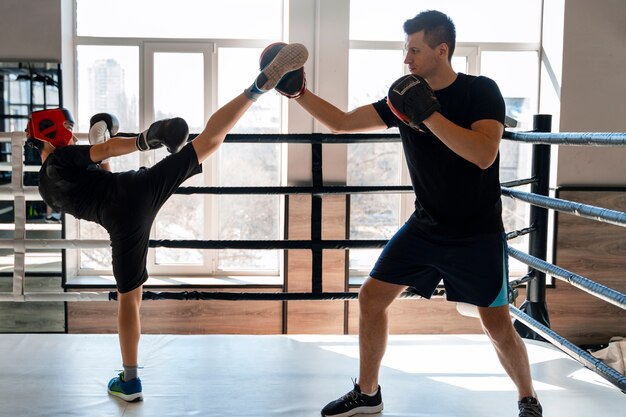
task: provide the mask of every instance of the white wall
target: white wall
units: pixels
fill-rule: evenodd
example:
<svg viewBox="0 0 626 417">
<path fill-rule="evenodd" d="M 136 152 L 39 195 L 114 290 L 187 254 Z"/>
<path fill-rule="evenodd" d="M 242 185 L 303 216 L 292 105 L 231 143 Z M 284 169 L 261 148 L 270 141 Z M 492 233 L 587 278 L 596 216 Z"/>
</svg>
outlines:
<svg viewBox="0 0 626 417">
<path fill-rule="evenodd" d="M 292 6 L 290 12 L 289 42 L 301 42 L 306 45 L 310 53 L 310 57 L 305 67 L 308 88 L 342 110 L 348 110 L 348 72 L 349 28 L 346 23 L 349 19 L 349 0 L 297 0 L 297 7 Z M 323 177 L 325 185 L 346 184 L 347 145 L 335 144 L 323 147 Z M 289 185 L 309 184 L 311 180 L 311 145 L 289 144 L 288 171 Z M 292 99 L 289 103 L 289 113 L 290 133 L 330 132 L 327 128 L 315 120 Z"/>
<path fill-rule="evenodd" d="M 0 50 L 0 59 L 7 61 L 18 60 L 61 62 L 62 56 L 61 0 L 1 0 L 0 5 Z"/>
<path fill-rule="evenodd" d="M 62 63 L 63 105 L 67 108 L 74 111 L 74 68 L 73 27 L 74 5 L 73 0 L 0 0 L 0 7 L 0 61 L 13 61 L 58 62 Z"/>
<path fill-rule="evenodd" d="M 565 5 L 564 21 L 563 66 L 561 92 L 561 109 L 559 130 L 565 132 L 583 131 L 588 132 L 626 132 L 626 2 L 622 0 L 566 0 Z M 626 148 L 560 146 L 558 157 L 557 185 L 626 186 Z"/>
</svg>

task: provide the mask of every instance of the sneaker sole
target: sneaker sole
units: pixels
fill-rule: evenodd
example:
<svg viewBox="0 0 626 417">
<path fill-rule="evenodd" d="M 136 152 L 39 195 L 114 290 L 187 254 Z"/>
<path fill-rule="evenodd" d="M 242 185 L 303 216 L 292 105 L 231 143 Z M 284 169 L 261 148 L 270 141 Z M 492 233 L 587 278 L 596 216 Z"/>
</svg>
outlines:
<svg viewBox="0 0 626 417">
<path fill-rule="evenodd" d="M 366 407 L 358 407 L 347 412 L 341 414 L 327 415 L 322 414 L 323 417 L 348 417 L 353 416 L 359 414 L 373 414 L 381 412 L 383 409 L 383 403 L 376 406 Z"/>
<path fill-rule="evenodd" d="M 292 71 L 303 67 L 308 58 L 308 51 L 304 45 L 297 43 L 289 44 L 280 50 L 276 56 L 259 75 L 256 80 L 256 87 L 263 91 L 268 91 L 274 88 L 285 74 Z"/>
<path fill-rule="evenodd" d="M 109 390 L 108 389 L 108 393 L 113 396 L 120 398 L 128 402 L 136 402 L 141 401 L 143 400 L 142 393 L 126 394 Z"/>
</svg>

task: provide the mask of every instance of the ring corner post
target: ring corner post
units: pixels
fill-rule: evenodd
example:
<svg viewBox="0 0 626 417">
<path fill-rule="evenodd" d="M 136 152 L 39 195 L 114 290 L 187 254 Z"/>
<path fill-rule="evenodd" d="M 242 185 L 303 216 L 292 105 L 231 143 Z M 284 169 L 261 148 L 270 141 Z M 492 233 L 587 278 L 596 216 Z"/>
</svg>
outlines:
<svg viewBox="0 0 626 417">
<path fill-rule="evenodd" d="M 546 300 L 546 274 L 540 271 L 534 270 L 535 278 L 527 283 L 526 299 L 519 309 L 546 327 L 550 327 L 550 323 Z M 532 178 L 536 180 L 531 184 L 531 193 L 545 196 L 549 196 L 550 160 L 550 144 L 534 144 L 532 155 Z M 536 230 L 530 235 L 529 248 L 529 254 L 542 260 L 546 260 L 547 254 L 548 222 L 548 210 L 531 204 L 530 211 L 530 223 Z M 538 132 L 551 132 L 552 116 L 544 114 L 535 114 L 533 120 L 533 131 Z M 517 320 L 514 325 L 517 332 L 524 338 L 538 340 L 544 340 L 543 338 Z"/>
</svg>

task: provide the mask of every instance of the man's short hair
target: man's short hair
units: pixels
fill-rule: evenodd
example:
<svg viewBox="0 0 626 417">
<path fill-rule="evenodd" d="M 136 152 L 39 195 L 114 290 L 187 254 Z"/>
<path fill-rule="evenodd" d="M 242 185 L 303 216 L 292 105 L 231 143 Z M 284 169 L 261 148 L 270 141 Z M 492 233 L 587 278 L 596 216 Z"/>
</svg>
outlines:
<svg viewBox="0 0 626 417">
<path fill-rule="evenodd" d="M 424 40 L 432 49 L 443 43 L 447 43 L 449 52 L 448 60 L 451 61 L 455 49 L 456 37 L 456 32 L 454 22 L 445 14 L 435 10 L 427 10 L 406 21 L 403 26 L 404 31 L 408 35 L 424 30 Z"/>
</svg>

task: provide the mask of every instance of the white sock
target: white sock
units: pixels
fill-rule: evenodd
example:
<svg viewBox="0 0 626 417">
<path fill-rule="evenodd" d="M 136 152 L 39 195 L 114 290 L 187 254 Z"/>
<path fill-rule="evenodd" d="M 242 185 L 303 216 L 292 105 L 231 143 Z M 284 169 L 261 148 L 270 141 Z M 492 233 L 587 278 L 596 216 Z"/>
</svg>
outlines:
<svg viewBox="0 0 626 417">
<path fill-rule="evenodd" d="M 362 392 L 361 393 L 367 396 L 371 397 L 375 396 L 378 393 L 378 389 L 372 393 L 368 393 Z"/>
</svg>

